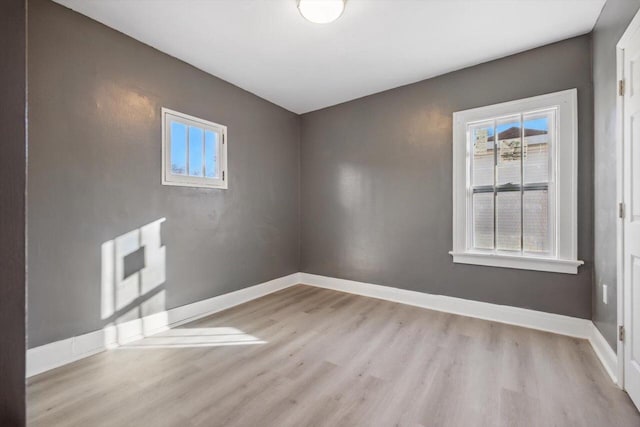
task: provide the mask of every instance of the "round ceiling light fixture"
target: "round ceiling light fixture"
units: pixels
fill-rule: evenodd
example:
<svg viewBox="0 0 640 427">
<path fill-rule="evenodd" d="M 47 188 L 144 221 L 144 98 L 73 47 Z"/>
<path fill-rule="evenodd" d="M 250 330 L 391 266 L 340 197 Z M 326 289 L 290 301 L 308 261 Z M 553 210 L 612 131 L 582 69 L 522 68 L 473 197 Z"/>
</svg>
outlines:
<svg viewBox="0 0 640 427">
<path fill-rule="evenodd" d="M 304 18 L 313 23 L 324 24 L 332 22 L 340 17 L 345 7 L 345 0 L 298 0 L 298 7 L 299 11 Z"/>
</svg>

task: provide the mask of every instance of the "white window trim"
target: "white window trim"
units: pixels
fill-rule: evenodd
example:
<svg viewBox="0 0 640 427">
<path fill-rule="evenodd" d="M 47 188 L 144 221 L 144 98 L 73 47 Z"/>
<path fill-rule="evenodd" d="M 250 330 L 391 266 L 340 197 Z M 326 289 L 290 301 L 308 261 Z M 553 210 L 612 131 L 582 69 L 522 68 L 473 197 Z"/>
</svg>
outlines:
<svg viewBox="0 0 640 427">
<path fill-rule="evenodd" d="M 459 263 L 562 273 L 577 274 L 578 267 L 585 263 L 577 259 L 577 152 L 578 148 L 577 135 L 577 89 L 569 89 L 564 91 L 457 112 L 453 113 L 453 249 L 450 253 L 454 263 Z M 556 127 L 558 136 L 552 159 L 555 164 L 555 176 L 557 193 L 555 211 L 555 257 L 490 253 L 473 250 L 468 243 L 469 235 L 467 216 L 469 211 L 468 196 L 471 183 L 467 172 L 470 170 L 469 141 L 466 124 L 491 118 L 512 115 L 516 113 L 544 109 L 558 106 Z"/>
<path fill-rule="evenodd" d="M 222 125 L 163 107 L 161 110 L 162 124 L 162 185 L 194 187 L 199 188 L 205 188 L 228 189 L 229 173 L 227 159 L 228 140 L 227 135 L 227 127 Z M 215 132 L 221 135 L 221 140 L 220 159 L 219 170 L 221 175 L 220 179 L 202 177 L 186 176 L 171 174 L 170 142 L 168 136 L 170 132 L 168 127 L 171 123 L 167 119 L 167 115 L 178 117 L 182 123 L 189 124 L 208 130 Z"/>
</svg>

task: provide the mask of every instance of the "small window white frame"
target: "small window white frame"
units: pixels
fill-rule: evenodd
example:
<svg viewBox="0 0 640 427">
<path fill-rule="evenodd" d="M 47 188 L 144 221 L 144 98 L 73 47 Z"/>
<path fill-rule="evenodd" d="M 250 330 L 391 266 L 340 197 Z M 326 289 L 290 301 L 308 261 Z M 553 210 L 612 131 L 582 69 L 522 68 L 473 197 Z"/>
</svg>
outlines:
<svg viewBox="0 0 640 427">
<path fill-rule="evenodd" d="M 161 110 L 162 122 L 162 183 L 163 185 L 205 188 L 228 189 L 229 171 L 228 172 L 227 153 L 228 144 L 227 131 L 227 127 L 216 123 L 199 118 L 163 107 Z M 171 142 L 170 123 L 173 121 L 178 122 L 188 126 L 192 126 L 211 131 L 219 135 L 218 143 L 219 177 L 215 178 L 173 174 L 171 171 Z"/>
<path fill-rule="evenodd" d="M 578 267 L 585 263 L 577 259 L 577 163 L 578 159 L 577 122 L 577 89 L 567 90 L 453 113 L 453 248 L 450 252 L 455 263 L 577 274 Z M 470 167 L 471 139 L 468 133 L 468 124 L 481 121 L 540 110 L 556 107 L 556 142 L 553 146 L 552 158 L 556 192 L 553 202 L 554 206 L 555 230 L 552 240 L 554 256 L 540 256 L 529 254 L 518 255 L 479 251 L 472 248 L 470 240 L 470 193 L 471 186 Z"/>
</svg>

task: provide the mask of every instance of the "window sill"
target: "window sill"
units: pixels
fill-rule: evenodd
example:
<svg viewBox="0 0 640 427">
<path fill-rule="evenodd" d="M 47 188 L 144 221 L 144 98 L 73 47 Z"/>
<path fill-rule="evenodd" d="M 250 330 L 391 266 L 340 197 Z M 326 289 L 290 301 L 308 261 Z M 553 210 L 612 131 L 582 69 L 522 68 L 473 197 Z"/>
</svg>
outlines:
<svg viewBox="0 0 640 427">
<path fill-rule="evenodd" d="M 448 253 L 453 256 L 453 263 L 460 263 L 487 266 L 529 270 L 573 274 L 577 274 L 578 267 L 585 263 L 579 260 L 567 260 L 507 255 L 497 254 L 466 252 L 454 252 L 452 251 Z"/>
<path fill-rule="evenodd" d="M 163 178 L 162 185 L 169 186 L 177 186 L 197 188 L 220 189 L 227 190 L 228 186 L 226 181 L 215 180 L 213 179 L 208 180 L 190 181 L 186 180 L 182 181 L 170 181 Z"/>
</svg>

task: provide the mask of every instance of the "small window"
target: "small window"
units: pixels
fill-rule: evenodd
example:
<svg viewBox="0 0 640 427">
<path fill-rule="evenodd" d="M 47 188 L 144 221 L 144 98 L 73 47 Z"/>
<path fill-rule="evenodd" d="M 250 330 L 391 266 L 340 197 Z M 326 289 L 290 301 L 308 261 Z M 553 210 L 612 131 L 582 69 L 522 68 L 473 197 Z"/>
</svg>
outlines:
<svg viewBox="0 0 640 427">
<path fill-rule="evenodd" d="M 577 260 L 577 96 L 576 89 L 454 113 L 454 247 L 452 253 L 454 262 L 515 268 L 571 273 L 575 274 L 582 262 Z"/>
<path fill-rule="evenodd" d="M 163 167 L 162 184 L 169 185 L 215 188 L 224 189 L 228 188 L 227 152 L 226 127 L 215 123 L 163 108 L 162 113 Z"/>
</svg>

